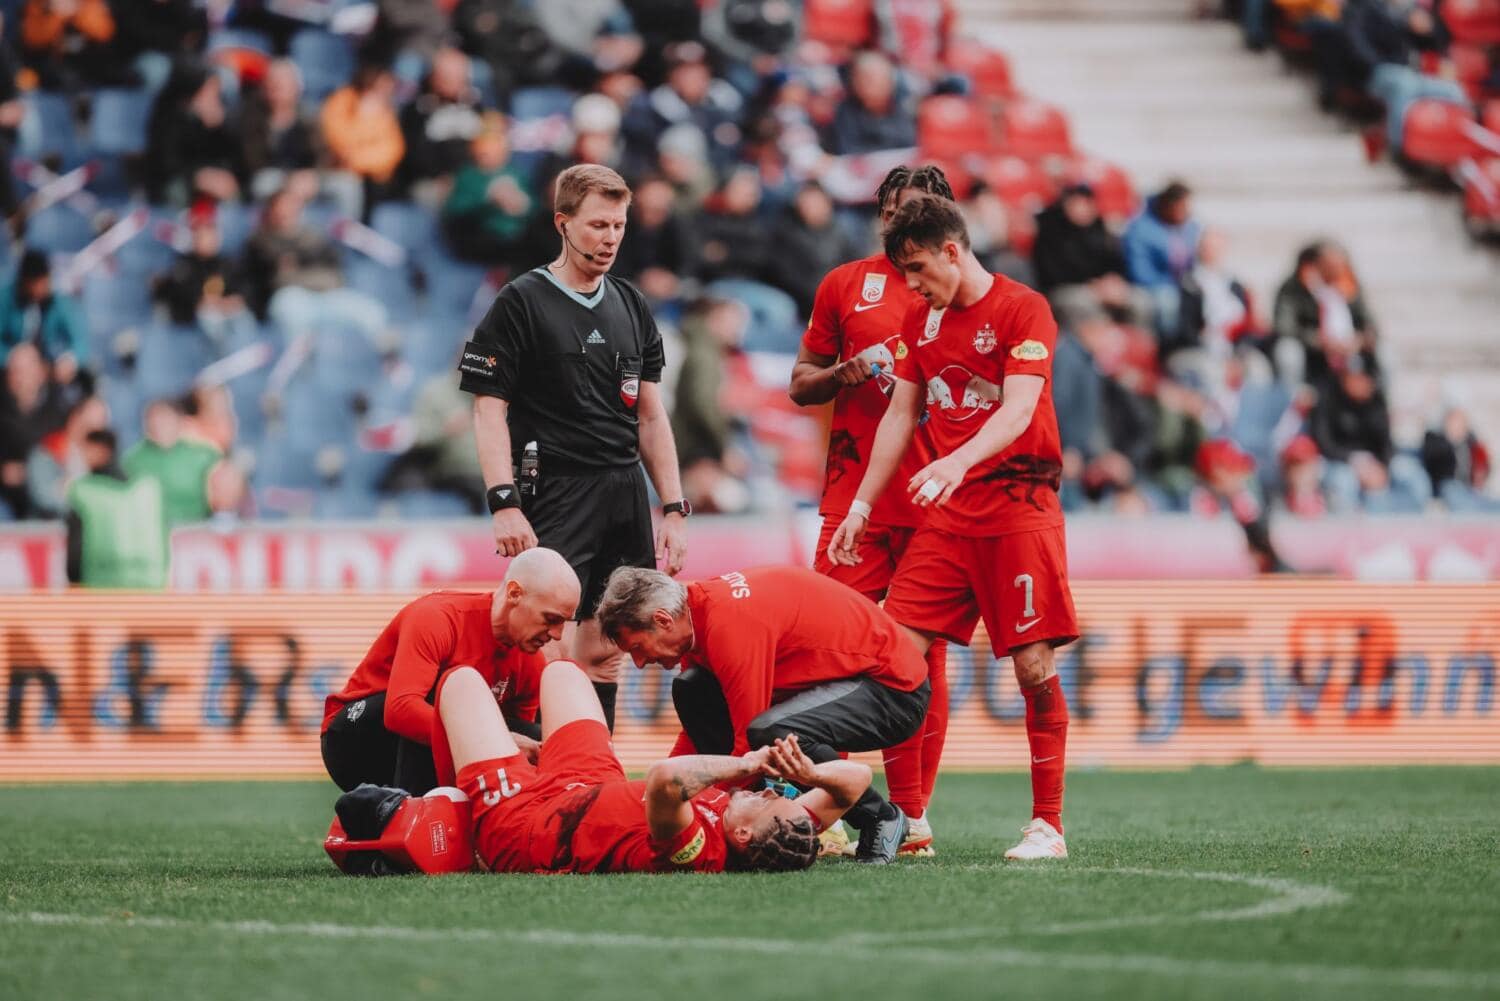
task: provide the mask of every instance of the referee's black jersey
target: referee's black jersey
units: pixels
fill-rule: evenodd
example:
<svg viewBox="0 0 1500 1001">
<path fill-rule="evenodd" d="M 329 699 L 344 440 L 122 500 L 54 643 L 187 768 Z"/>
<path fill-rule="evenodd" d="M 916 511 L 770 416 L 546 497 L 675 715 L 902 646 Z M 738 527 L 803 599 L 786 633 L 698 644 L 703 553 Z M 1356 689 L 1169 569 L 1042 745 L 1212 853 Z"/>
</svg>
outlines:
<svg viewBox="0 0 1500 1001">
<path fill-rule="evenodd" d="M 605 274 L 596 292 L 586 296 L 568 288 L 544 267 L 519 275 L 501 290 L 465 348 L 459 364 L 462 389 L 473 394 L 495 396 L 509 401 L 509 426 L 513 453 L 518 457 L 526 442 L 537 440 L 545 473 L 551 460 L 552 469 L 621 467 L 639 461 L 638 404 L 640 381 L 660 382 L 664 361 L 662 339 L 643 295 L 629 283 Z"/>
</svg>

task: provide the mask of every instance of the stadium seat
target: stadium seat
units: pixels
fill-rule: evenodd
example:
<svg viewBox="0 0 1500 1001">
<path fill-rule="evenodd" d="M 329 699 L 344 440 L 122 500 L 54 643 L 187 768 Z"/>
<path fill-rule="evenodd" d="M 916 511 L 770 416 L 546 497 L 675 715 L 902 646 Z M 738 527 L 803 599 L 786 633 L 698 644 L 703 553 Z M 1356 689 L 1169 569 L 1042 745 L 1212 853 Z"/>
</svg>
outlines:
<svg viewBox="0 0 1500 1001">
<path fill-rule="evenodd" d="M 232 256 L 240 254 L 253 231 L 257 221 L 257 210 L 253 207 L 240 202 L 225 202 L 218 205 L 216 216 L 221 235 L 222 251 L 225 255 Z"/>
<path fill-rule="evenodd" d="M 214 53 L 227 49 L 242 49 L 269 56 L 273 54 L 274 49 L 270 38 L 262 32 L 250 29 L 232 27 L 215 29 L 211 34 L 208 47 L 209 53 Z"/>
<path fill-rule="evenodd" d="M 511 96 L 511 116 L 518 121 L 529 121 L 547 118 L 558 115 L 567 116 L 571 114 L 572 107 L 577 95 L 570 89 L 558 86 L 536 86 L 517 89 Z"/>
<path fill-rule="evenodd" d="M 65 95 L 46 91 L 33 91 L 24 98 L 26 106 L 24 118 L 18 130 L 16 152 L 18 156 L 51 162 L 65 170 L 82 162 L 82 152 L 69 101 Z"/>
<path fill-rule="evenodd" d="M 438 244 L 439 238 L 437 220 L 433 212 L 413 203 L 398 201 L 388 201 L 377 205 L 371 214 L 370 225 L 374 231 L 403 247 L 408 254 L 419 257 Z"/>
<path fill-rule="evenodd" d="M 215 359 L 215 351 L 205 335 L 194 327 L 159 323 L 143 328 L 136 366 L 136 389 L 147 400 L 180 396 L 190 389 L 199 372 Z"/>
<path fill-rule="evenodd" d="M 1500 45 L 1500 0 L 1447 0 L 1442 7 L 1442 15 L 1452 37 L 1455 42 L 1481 46 L 1490 45 Z"/>
<path fill-rule="evenodd" d="M 127 378 L 107 375 L 99 381 L 99 392 L 109 409 L 111 426 L 116 431 L 122 452 L 141 437 L 144 400 Z"/>
<path fill-rule="evenodd" d="M 1459 173 L 1463 191 L 1463 213 L 1466 226 L 1471 234 L 1477 238 L 1500 232 L 1500 156 L 1478 161 L 1466 161 L 1460 165 Z"/>
<path fill-rule="evenodd" d="M 112 343 L 119 331 L 134 326 L 144 326 L 150 322 L 152 314 L 149 286 L 133 277 L 107 273 L 101 268 L 85 278 L 79 295 L 96 351 L 96 360 L 104 360 L 107 364 L 114 354 Z"/>
<path fill-rule="evenodd" d="M 1029 100 L 1007 102 L 1001 113 L 1001 129 L 1005 152 L 1028 159 L 1039 160 L 1051 157 L 1071 157 L 1074 153 L 1067 118 L 1060 109 L 1039 101 Z"/>
<path fill-rule="evenodd" d="M 836 56 L 870 46 L 875 40 L 874 8 L 872 0 L 806 0 L 803 6 L 803 33 L 807 40 L 821 43 L 834 50 Z"/>
<path fill-rule="evenodd" d="M 348 82 L 355 67 L 353 48 L 346 38 L 320 29 L 310 28 L 298 31 L 290 40 L 289 55 L 302 74 L 304 89 L 303 103 L 320 104 L 330 94 Z"/>
<path fill-rule="evenodd" d="M 1474 153 L 1475 146 L 1467 128 L 1475 123 L 1471 109 L 1447 102 L 1434 100 L 1418 100 L 1409 107 L 1404 123 L 1402 155 L 1413 164 L 1445 170 L 1450 169 Z"/>
<path fill-rule="evenodd" d="M 91 221 L 70 205 L 60 203 L 48 207 L 26 221 L 26 243 L 30 246 L 48 253 L 74 253 L 86 246 L 94 239 L 96 234 Z"/>
<path fill-rule="evenodd" d="M 708 285 L 705 290 L 710 296 L 734 300 L 744 305 L 750 312 L 750 321 L 745 333 L 742 347 L 745 352 L 797 353 L 802 331 L 802 323 L 794 300 L 785 292 L 761 283 L 744 279 L 721 279 Z"/>
<path fill-rule="evenodd" d="M 1450 47 L 1449 53 L 1453 67 L 1455 79 L 1462 85 L 1469 98 L 1477 104 L 1481 101 L 1484 95 L 1484 85 L 1490 73 L 1488 56 L 1483 46 L 1456 44 Z"/>
<path fill-rule="evenodd" d="M 1138 212 L 1140 199 L 1127 173 L 1120 167 L 1095 157 L 1081 156 L 1070 163 L 1065 174 L 1069 183 L 1086 183 L 1093 189 L 1100 212 L 1108 222 L 1122 222 L 1133 217 Z"/>
<path fill-rule="evenodd" d="M 461 498 L 453 494 L 434 491 L 424 491 L 420 490 L 401 493 L 396 498 L 396 507 L 401 518 L 411 520 L 420 520 L 470 517 L 472 513 L 467 503 Z"/>
<path fill-rule="evenodd" d="M 1004 156 L 991 161 L 983 176 L 983 180 L 1007 205 L 1033 215 L 1040 211 L 1056 197 L 1057 191 L 1056 185 L 1048 174 L 1032 162 L 1015 156 Z"/>
<path fill-rule="evenodd" d="M 1500 96 L 1486 102 L 1482 111 L 1481 122 L 1486 129 L 1500 135 Z"/>
<path fill-rule="evenodd" d="M 950 69 L 967 77 L 971 82 L 975 95 L 982 98 L 1006 100 L 1017 96 L 1009 62 L 1001 52 L 979 43 L 957 40 L 947 51 L 946 62 Z"/>
<path fill-rule="evenodd" d="M 937 95 L 927 99 L 919 106 L 917 120 L 918 144 L 924 156 L 958 160 L 971 156 L 984 154 L 996 149 L 996 137 L 991 119 L 975 100 L 957 95 Z"/>
<path fill-rule="evenodd" d="M 925 155 L 922 157 L 923 163 L 938 167 L 942 170 L 956 198 L 961 201 L 967 199 L 972 192 L 974 177 L 971 171 L 958 159 Z"/>
<path fill-rule="evenodd" d="M 89 144 L 92 152 L 105 155 L 134 156 L 145 152 L 147 144 L 147 128 L 153 102 L 153 96 L 144 90 L 113 88 L 103 88 L 95 92 L 93 112 L 90 121 Z"/>
</svg>

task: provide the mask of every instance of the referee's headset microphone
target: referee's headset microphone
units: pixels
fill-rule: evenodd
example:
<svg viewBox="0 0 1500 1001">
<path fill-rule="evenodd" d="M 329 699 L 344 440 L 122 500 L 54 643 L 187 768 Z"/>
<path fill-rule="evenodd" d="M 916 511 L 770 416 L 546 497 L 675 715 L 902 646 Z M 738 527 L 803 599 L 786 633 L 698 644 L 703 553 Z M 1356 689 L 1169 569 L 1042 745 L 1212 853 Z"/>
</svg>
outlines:
<svg viewBox="0 0 1500 1001">
<path fill-rule="evenodd" d="M 595 262 L 595 255 L 581 250 L 572 242 L 567 233 L 567 224 L 563 223 L 560 228 L 561 234 L 565 242 L 572 250 L 591 263 Z"/>
</svg>

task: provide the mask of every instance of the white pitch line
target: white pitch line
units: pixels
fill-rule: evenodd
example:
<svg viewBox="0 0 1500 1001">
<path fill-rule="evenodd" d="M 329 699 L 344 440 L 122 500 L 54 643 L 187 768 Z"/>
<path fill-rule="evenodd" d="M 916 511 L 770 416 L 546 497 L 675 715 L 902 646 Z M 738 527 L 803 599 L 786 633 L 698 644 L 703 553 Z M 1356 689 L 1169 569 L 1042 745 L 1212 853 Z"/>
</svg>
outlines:
<svg viewBox="0 0 1500 1001">
<path fill-rule="evenodd" d="M 1440 969 L 1363 967 L 1184 958 L 1146 954 L 1070 953 L 1009 949 L 864 946 L 841 942 L 749 938 L 665 936 L 610 932 L 580 932 L 561 929 L 521 929 L 506 931 L 488 928 L 446 929 L 257 921 L 208 921 L 146 916 L 117 917 L 41 912 L 0 913 L 0 924 L 194 932 L 217 931 L 239 936 L 262 935 L 336 939 L 376 939 L 427 942 L 485 942 L 503 946 L 529 945 L 565 948 L 624 948 L 660 953 L 671 949 L 781 956 L 803 955 L 823 961 L 831 957 L 871 963 L 901 961 L 950 966 L 956 961 L 1061 971 L 1146 974 L 1172 977 L 1195 976 L 1214 979 L 1268 978 L 1311 985 L 1399 986 L 1417 989 L 1489 991 L 1500 989 L 1500 972 L 1463 973 Z"/>
<path fill-rule="evenodd" d="M 1302 910 L 1338 905 L 1348 901 L 1348 895 L 1332 887 L 1302 883 L 1287 879 L 1230 873 L 1148 869 L 1135 867 L 1081 867 L 1067 866 L 1050 869 L 1055 873 L 1083 872 L 1186 879 L 1241 885 L 1269 891 L 1275 896 L 1241 908 L 1213 909 L 1184 913 L 1136 914 L 1081 921 L 1019 926 L 1009 930 L 976 928 L 920 929 L 887 933 L 851 933 L 845 939 L 857 944 L 901 943 L 913 941 L 948 941 L 961 939 L 1048 936 L 1184 923 L 1244 921 L 1284 915 Z M 1013 874 L 1044 871 L 1036 867 L 976 865 L 959 868 L 972 871 L 1003 872 Z"/>
</svg>

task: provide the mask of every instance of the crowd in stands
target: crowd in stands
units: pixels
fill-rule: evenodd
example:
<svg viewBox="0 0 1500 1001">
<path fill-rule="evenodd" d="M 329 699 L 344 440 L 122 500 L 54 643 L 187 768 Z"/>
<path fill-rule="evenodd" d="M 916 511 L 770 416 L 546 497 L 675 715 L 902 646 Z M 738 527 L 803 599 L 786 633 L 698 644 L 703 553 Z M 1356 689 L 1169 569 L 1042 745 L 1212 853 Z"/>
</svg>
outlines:
<svg viewBox="0 0 1500 1001">
<path fill-rule="evenodd" d="M 1251 526 L 1267 511 L 1424 511 L 1436 496 L 1456 508 L 1485 507 L 1486 456 L 1459 412 L 1437 423 L 1419 452 L 1392 444 L 1377 331 L 1347 257 L 1331 240 L 1307 246 L 1269 309 L 1239 283 L 1224 236 L 1195 217 L 1189 187 L 1173 182 L 1140 205 L 1123 174 L 1072 149 L 1061 115 L 1013 90 L 1003 58 L 959 37 L 949 0 L 548 0 L 379 0 L 375 3 L 269 0 L 206 9 L 190 0 L 28 0 L 5 13 L 0 72 L 0 142 L 13 169 L 1 196 L 17 240 L 5 251 L 12 280 L 0 295 L 0 514 L 19 519 L 62 515 L 69 477 L 120 472 L 161 479 L 174 517 L 443 516 L 481 511 L 480 475 L 452 361 L 474 320 L 506 277 L 555 257 L 550 180 L 573 161 L 602 162 L 623 171 L 636 192 L 616 273 L 641 285 L 669 336 L 674 424 L 694 505 L 729 512 L 764 501 L 766 480 L 810 500 L 822 471 L 804 455 L 818 428 L 787 434 L 797 415 L 757 359 L 793 354 L 818 281 L 833 265 L 875 250 L 873 189 L 889 165 L 932 159 L 947 168 L 982 261 L 1049 294 L 1064 331 L 1056 357 L 1057 403 L 1066 449 L 1063 491 L 1070 510 L 1231 512 Z"/>
<path fill-rule="evenodd" d="M 1500 235 L 1500 0 L 1226 0 L 1226 10 L 1240 21 L 1247 46 L 1258 51 L 1274 43 L 1290 60 L 1307 64 L 1317 80 L 1317 98 L 1322 108 L 1365 123 L 1366 149 L 1372 160 L 1385 152 L 1402 163 L 1429 174 L 1452 178 L 1464 191 L 1464 215 L 1475 235 Z"/>
</svg>

